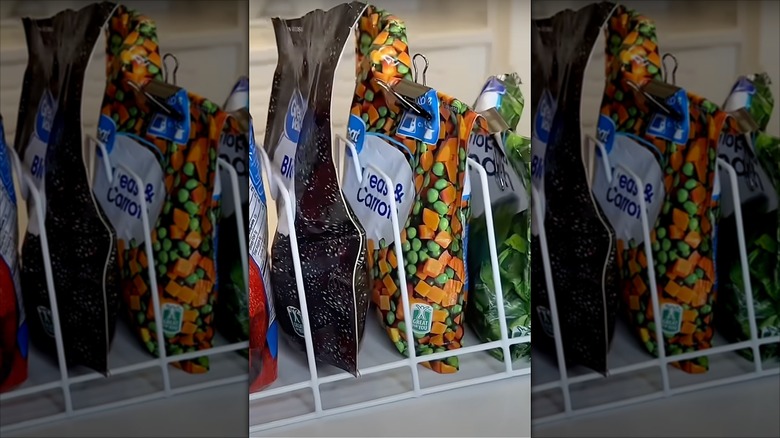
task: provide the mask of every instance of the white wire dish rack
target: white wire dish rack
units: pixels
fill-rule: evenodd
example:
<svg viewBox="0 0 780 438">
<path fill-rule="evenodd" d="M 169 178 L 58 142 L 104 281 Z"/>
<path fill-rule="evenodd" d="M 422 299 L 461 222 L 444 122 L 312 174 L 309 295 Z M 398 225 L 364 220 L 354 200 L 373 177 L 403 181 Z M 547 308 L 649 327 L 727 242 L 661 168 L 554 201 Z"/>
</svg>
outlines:
<svg viewBox="0 0 780 438">
<path fill-rule="evenodd" d="M 1 422 L 0 436 L 13 431 L 81 415 L 103 411 L 194 391 L 247 381 L 248 361 L 236 351 L 248 348 L 248 342 L 229 343 L 217 333 L 213 348 L 172 356 L 166 355 L 165 348 L 160 348 L 160 357 L 154 358 L 144 351 L 135 336 L 123 322 L 118 322 L 109 358 L 109 378 L 83 367 L 67 369 L 56 297 L 56 283 L 53 277 L 44 220 L 45 214 L 37 214 L 56 344 L 57 360 L 53 361 L 31 343 L 28 361 L 28 378 L 20 387 L 0 395 Z M 38 211 L 44 211 L 41 197 L 28 173 L 23 171 L 17 154 L 9 144 L 7 148 L 24 197 L 38 207 Z M 152 290 L 157 290 L 149 220 L 144 195 L 139 191 L 138 199 L 145 236 L 145 246 Z M 220 158 L 217 165 L 230 175 L 238 229 L 243 229 L 244 218 L 241 208 L 237 173 L 231 165 Z M 170 366 L 170 363 L 203 356 L 210 356 L 210 372 L 202 374 L 190 374 Z M 87 141 L 101 149 L 106 169 L 112 169 L 105 146 L 94 138 L 87 137 Z M 245 238 L 239 233 L 244 275 L 248 276 Z M 145 182 L 122 163 L 114 163 L 143 187 Z M 152 294 L 155 315 L 161 315 L 159 298 L 157 294 Z M 162 324 L 157 324 L 156 341 L 163 346 Z M 113 175 L 108 175 L 108 181 L 112 180 Z"/>
<path fill-rule="evenodd" d="M 263 431 L 323 417 L 423 396 L 434 393 L 498 380 L 530 375 L 530 363 L 522 360 L 511 362 L 509 351 L 511 345 L 531 342 L 530 336 L 508 338 L 503 305 L 503 294 L 500 281 L 486 171 L 480 164 L 469 158 L 467 168 L 478 173 L 481 183 L 489 241 L 489 247 L 502 339 L 482 344 L 467 328 L 462 348 L 423 356 L 416 356 L 414 349 L 409 349 L 410 357 L 404 358 L 398 353 L 376 320 L 369 315 L 359 354 L 359 377 L 355 378 L 346 372 L 315 361 L 296 235 L 294 227 L 290 227 L 290 238 L 304 329 L 306 353 L 296 351 L 284 341 L 280 342 L 278 378 L 270 387 L 249 395 L 249 436 L 259 436 Z M 272 173 L 269 159 L 261 145 L 257 146 L 272 199 L 282 199 L 289 224 L 294 222 L 294 213 L 290 207 L 290 194 L 279 177 Z M 422 362 L 454 356 L 459 358 L 460 370 L 453 374 L 439 374 L 418 365 Z M 395 241 L 400 241 L 400 229 L 395 198 L 390 194 L 388 198 Z M 403 255 L 399 244 L 395 246 L 399 278 L 405 278 Z M 409 299 L 405 281 L 399 281 L 405 314 L 410 315 Z M 395 184 L 391 177 L 373 165 L 367 164 L 391 186 Z M 500 361 L 486 352 L 499 347 L 504 350 L 504 361 Z M 340 136 L 336 139 L 352 151 L 352 157 L 357 157 L 357 152 L 351 142 Z M 410 324 L 405 327 L 407 339 L 413 339 Z M 355 173 L 361 178 L 360 165 L 353 161 Z M 518 394 L 518 397 L 530 397 L 530 394 Z"/>
<path fill-rule="evenodd" d="M 730 343 L 716 333 L 712 348 L 690 353 L 671 355 L 667 353 L 663 342 L 659 343 L 659 357 L 654 358 L 634 339 L 633 332 L 621 322 L 617 324 L 608 359 L 609 369 L 607 378 L 583 367 L 566 368 L 562 341 L 560 335 L 560 318 L 557 309 L 543 219 L 543 207 L 534 201 L 534 220 L 538 226 L 545 280 L 549 296 L 555 344 L 555 358 L 534 351 L 534 372 L 532 382 L 532 426 L 564 420 L 575 416 L 607 410 L 693 391 L 769 376 L 775 385 L 780 385 L 780 363 L 763 363 L 759 351 L 760 346 L 780 342 L 780 336 L 758 338 L 750 277 L 743 274 L 751 337 L 748 341 Z M 727 173 L 733 189 L 728 198 L 733 202 L 742 272 L 749 272 L 736 170 L 727 162 L 718 158 L 718 167 Z M 709 356 L 709 372 L 702 374 L 689 374 L 670 366 L 672 362 L 702 357 Z M 645 244 L 650 290 L 656 290 L 656 277 L 650 245 Z M 644 241 L 650 242 L 650 227 L 644 198 L 639 196 Z M 615 167 L 635 179 L 641 187 L 645 183 L 632 171 L 617 163 Z M 601 150 L 601 159 L 608 160 L 603 144 L 590 136 L 588 140 Z M 754 359 L 752 362 L 735 353 L 744 349 L 752 349 Z M 652 293 L 653 315 L 660 315 L 658 296 Z M 656 339 L 662 339 L 662 324 L 655 324 Z M 533 188 L 533 200 L 541 199 Z M 606 161 L 603 169 L 613 169 Z M 612 175 L 608 173 L 607 180 L 611 181 Z"/>
</svg>

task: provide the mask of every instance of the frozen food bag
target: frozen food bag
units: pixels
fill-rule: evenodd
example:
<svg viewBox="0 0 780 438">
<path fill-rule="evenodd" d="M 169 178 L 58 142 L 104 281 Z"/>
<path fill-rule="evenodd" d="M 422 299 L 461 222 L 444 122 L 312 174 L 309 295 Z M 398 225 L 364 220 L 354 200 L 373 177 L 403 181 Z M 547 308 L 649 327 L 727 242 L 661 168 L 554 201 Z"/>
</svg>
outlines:
<svg viewBox="0 0 780 438">
<path fill-rule="evenodd" d="M 217 252 L 218 282 L 219 298 L 216 303 L 215 315 L 219 331 L 231 342 L 241 342 L 249 339 L 248 289 L 244 282 L 244 275 L 240 248 L 232 183 L 228 172 L 224 169 L 219 175 L 222 191 L 221 218 L 220 222 Z M 224 131 L 220 139 L 219 156 L 233 166 L 237 172 L 241 210 L 246 218 L 248 207 L 249 182 L 248 177 L 249 111 L 249 83 L 247 77 L 241 77 L 235 85 L 223 108 L 235 116 L 237 129 Z M 245 219 L 245 228 L 241 232 L 247 240 L 248 227 Z M 241 354 L 247 354 L 247 350 L 241 350 Z"/>
<path fill-rule="evenodd" d="M 22 299 L 20 280 L 17 207 L 16 195 L 13 178 L 12 158 L 6 147 L 2 116 L 0 114 L 0 392 L 7 391 L 27 380 L 28 342 L 28 331 Z"/>
<path fill-rule="evenodd" d="M 532 56 L 531 106 L 534 119 L 532 126 L 532 184 L 539 192 L 539 198 L 533 198 L 544 208 L 544 222 L 565 356 L 568 365 L 582 365 L 602 373 L 607 371 L 607 358 L 619 301 L 619 290 L 614 232 L 592 194 L 583 158 L 583 145 L 580 118 L 584 72 L 602 28 L 612 22 L 618 22 L 628 17 L 617 12 L 614 4 L 603 2 L 586 6 L 576 11 L 566 10 L 546 19 L 534 20 L 531 32 Z M 532 219 L 532 327 L 539 333 L 533 337 L 536 345 L 553 351 L 553 326 L 539 243 L 537 221 Z"/>
<path fill-rule="evenodd" d="M 772 149 L 777 150 L 780 140 L 764 133 L 774 106 L 774 100 L 768 87 L 770 82 L 767 74 L 755 74 L 739 78 L 726 101 L 723 110 L 730 111 L 746 110 L 755 124 L 754 131 L 746 133 L 731 131 L 721 136 L 718 155 L 733 166 L 737 174 L 742 216 L 747 219 L 744 230 L 754 309 L 759 338 L 780 335 L 780 284 L 777 273 L 778 265 L 778 210 L 777 183 L 778 161 L 772 159 Z M 729 340 L 737 342 L 750 339 L 750 324 L 748 315 L 743 273 L 739 253 L 735 218 L 731 209 L 732 201 L 728 198 L 723 205 L 723 216 L 718 238 L 719 254 L 718 274 L 722 280 L 717 309 L 718 326 Z M 778 357 L 778 344 L 761 345 L 761 358 L 766 359 Z M 724 192 L 731 193 L 728 174 L 721 170 Z M 747 349 L 738 351 L 749 359 L 753 360 L 753 350 Z"/>
<path fill-rule="evenodd" d="M 530 171 L 525 170 L 530 163 L 530 139 L 524 138 L 513 132 L 519 122 L 524 103 L 518 76 L 514 73 L 489 78 L 475 104 L 475 110 L 480 112 L 495 108 L 509 127 L 507 131 L 490 135 L 472 133 L 469 140 L 469 156 L 484 167 L 487 174 L 495 237 L 506 324 L 510 338 L 530 335 L 531 317 L 530 250 Z M 469 225 L 469 250 L 467 260 L 469 275 L 469 302 L 467 308 L 467 320 L 482 342 L 501 340 L 498 307 L 488 240 L 488 232 L 481 183 L 476 172 L 471 177 L 472 191 L 472 218 Z M 530 343 L 510 345 L 511 361 L 530 357 Z M 503 349 L 497 348 L 488 352 L 498 359 L 503 360 Z"/>
<path fill-rule="evenodd" d="M 214 335 L 214 307 L 216 299 L 217 270 L 215 265 L 221 189 L 217 171 L 217 159 L 220 137 L 225 129 L 235 129 L 234 119 L 213 103 L 184 89 L 162 82 L 161 63 L 155 22 L 137 12 L 119 5 L 110 19 L 106 37 L 107 81 L 98 128 L 98 138 L 105 144 L 111 169 L 107 169 L 102 158 L 96 160 L 94 192 L 117 232 L 122 294 L 126 312 L 134 331 L 151 354 L 158 355 L 157 324 L 161 324 L 166 347 L 169 356 L 211 348 Z M 150 233 L 157 290 L 152 289 L 141 212 L 141 195 L 144 200 L 152 229 Z M 190 374 L 208 371 L 208 356 L 172 363 Z M 158 93 L 157 99 L 167 102 L 167 111 L 154 105 L 145 93 Z M 158 293 L 162 314 L 158 319 L 153 306 L 152 293 Z M 141 177 L 143 186 L 138 185 L 129 170 Z"/>
<path fill-rule="evenodd" d="M 716 162 L 719 137 L 726 127 L 727 114 L 711 102 L 676 86 L 664 103 L 680 116 L 667 115 L 649 105 L 645 96 L 635 90 L 661 78 L 661 62 L 653 21 L 633 11 L 618 6 L 606 29 L 606 53 L 607 79 L 598 126 L 598 137 L 605 146 L 611 169 L 605 169 L 600 159 L 596 159 L 594 190 L 616 231 L 623 300 L 631 325 L 649 352 L 657 356 L 656 324 L 661 324 L 666 354 L 673 355 L 710 348 L 713 334 L 712 318 L 717 283 L 715 266 L 716 232 L 720 191 Z M 708 358 L 700 357 L 671 364 L 689 373 L 700 373 L 708 370 Z M 641 221 L 640 196 L 646 202 L 648 219 L 651 225 L 649 242 L 645 241 Z M 645 245 L 651 245 L 657 291 L 651 288 Z M 658 295 L 661 315 L 653 315 L 652 293 Z M 637 174 L 643 182 L 641 186 L 623 167 Z M 605 178 L 609 172 L 613 176 L 610 184 Z"/>
<path fill-rule="evenodd" d="M 109 2 L 91 4 L 77 11 L 66 10 L 46 19 L 23 19 L 28 49 L 28 62 L 24 77 L 14 146 L 23 163 L 24 172 L 33 178 L 45 204 L 45 224 L 54 279 L 66 360 L 69 365 L 83 365 L 105 374 L 108 369 L 108 356 L 119 306 L 119 293 L 116 236 L 92 191 L 83 155 L 82 98 L 86 70 L 96 43 L 115 6 Z M 56 357 L 55 335 L 43 260 L 38 222 L 39 207 L 32 203 L 28 205 L 28 223 L 22 249 L 22 270 L 21 281 L 26 314 L 29 318 L 31 336 L 42 349 Z"/>
<path fill-rule="evenodd" d="M 357 54 L 358 76 L 348 127 L 348 136 L 355 144 L 363 178 L 359 182 L 354 172 L 346 171 L 344 193 L 367 232 L 372 285 L 372 299 L 384 328 L 400 353 L 408 355 L 406 325 L 411 322 L 416 356 L 460 348 L 463 339 L 466 292 L 466 271 L 465 262 L 469 199 L 466 166 L 468 136 L 473 130 L 486 130 L 486 123 L 474 123 L 479 116 L 462 102 L 428 87 L 418 100 L 433 122 L 403 109 L 395 98 L 383 89 L 379 81 L 391 87 L 403 80 L 411 80 L 411 64 L 405 23 L 389 13 L 369 6 L 359 21 Z M 404 262 L 411 318 L 404 318 L 396 245 L 401 245 Z M 439 373 L 453 373 L 459 369 L 458 358 L 451 357 L 421 364 Z M 401 242 L 394 241 L 389 196 L 393 196 L 397 203 Z M 375 166 L 394 179 L 391 185 L 369 164 Z"/>
<path fill-rule="evenodd" d="M 299 292 L 305 292 L 315 356 L 318 360 L 356 375 L 358 350 L 369 302 L 369 290 L 366 260 L 366 234 L 341 192 L 332 151 L 331 103 L 335 71 L 343 49 L 364 9 L 364 4 L 354 2 L 337 6 L 327 11 L 316 10 L 296 19 L 273 19 L 279 58 L 273 81 L 264 146 L 272 163 L 272 172 L 285 182 L 279 189 L 289 191 L 291 205 L 287 206 L 278 198 L 279 221 L 272 246 L 271 281 L 273 285 L 275 307 L 279 323 L 288 340 L 301 349 L 305 348 L 303 316 L 300 309 Z M 294 226 L 302 270 L 304 290 L 298 291 L 290 241 L 290 231 Z M 293 224 L 288 222 L 285 207 L 295 211 Z"/>
<path fill-rule="evenodd" d="M 268 251 L 268 227 L 267 204 L 261 162 L 255 144 L 253 128 L 250 121 L 249 144 L 249 208 L 248 213 L 250 234 L 249 239 L 249 329 L 250 393 L 258 391 L 268 386 L 277 378 L 278 330 L 270 279 L 270 261 Z"/>
</svg>

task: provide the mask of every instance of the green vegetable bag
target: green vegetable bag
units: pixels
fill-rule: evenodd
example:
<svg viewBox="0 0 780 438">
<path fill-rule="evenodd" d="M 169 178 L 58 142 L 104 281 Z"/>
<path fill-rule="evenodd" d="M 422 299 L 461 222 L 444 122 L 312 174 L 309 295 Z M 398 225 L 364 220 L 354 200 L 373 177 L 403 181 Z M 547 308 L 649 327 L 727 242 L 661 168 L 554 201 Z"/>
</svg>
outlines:
<svg viewBox="0 0 780 438">
<path fill-rule="evenodd" d="M 780 186 L 780 139 L 764 133 L 774 106 L 773 97 L 768 87 L 769 79 L 764 73 L 740 78 L 733 88 L 724 106 L 727 111 L 747 110 L 756 125 L 755 131 L 749 134 L 729 134 L 721 138 L 720 157 L 732 164 L 738 172 L 739 193 L 743 216 L 746 220 L 744 230 L 758 336 L 762 338 L 780 335 L 780 279 L 778 275 L 778 242 L 780 238 L 777 191 Z M 720 230 L 719 243 L 720 247 L 719 274 L 723 280 L 720 304 L 718 308 L 721 332 L 731 341 L 737 342 L 750 339 L 750 322 L 748 316 L 743 274 L 737 244 L 736 227 L 732 213 L 724 211 L 724 223 Z M 761 358 L 765 360 L 778 357 L 780 350 L 777 344 L 770 344 L 761 347 Z M 753 361 L 753 350 L 745 349 L 739 353 Z M 722 175 L 721 180 L 728 184 L 728 175 Z M 723 207 L 730 206 L 728 200 Z"/>
<path fill-rule="evenodd" d="M 514 73 L 490 78 L 484 87 L 474 107 L 479 112 L 495 108 L 510 128 L 499 135 L 470 134 L 469 157 L 485 166 L 488 177 L 488 188 L 491 200 L 500 277 L 503 294 L 505 316 L 509 338 L 526 336 L 530 334 L 531 317 L 530 252 L 530 139 L 524 138 L 512 132 L 519 121 L 525 101 L 519 88 L 519 77 Z M 467 320 L 482 342 L 501 340 L 499 312 L 489 251 L 487 222 L 483 209 L 482 192 L 478 175 L 472 175 L 472 219 L 470 223 L 468 265 L 470 284 L 470 301 L 467 310 Z M 510 352 L 512 362 L 530 356 L 530 343 L 511 345 Z M 499 360 L 504 360 L 503 349 L 497 348 L 488 352 Z M 502 137 L 503 148 L 494 137 Z"/>
</svg>

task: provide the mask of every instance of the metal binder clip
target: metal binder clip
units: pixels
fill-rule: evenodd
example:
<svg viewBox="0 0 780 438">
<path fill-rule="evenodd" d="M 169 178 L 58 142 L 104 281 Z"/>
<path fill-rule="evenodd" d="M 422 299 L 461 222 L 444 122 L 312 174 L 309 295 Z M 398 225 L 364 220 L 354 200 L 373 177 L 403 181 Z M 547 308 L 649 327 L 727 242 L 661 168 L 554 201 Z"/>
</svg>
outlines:
<svg viewBox="0 0 780 438">
<path fill-rule="evenodd" d="M 167 103 L 169 99 L 177 93 L 181 88 L 161 81 L 153 80 L 143 86 L 128 80 L 128 84 L 141 96 L 153 106 L 155 111 L 162 113 L 171 118 L 177 121 L 182 121 L 185 117 L 177 110 Z"/>
<path fill-rule="evenodd" d="M 177 85 L 177 74 L 179 66 L 178 60 L 172 53 L 168 53 L 163 56 L 163 65 L 164 79 L 166 83 L 170 83 L 169 78 L 169 70 L 167 64 L 167 59 L 172 58 L 174 62 L 174 67 L 172 75 L 173 85 Z"/>
<path fill-rule="evenodd" d="M 488 131 L 495 142 L 496 146 L 493 151 L 494 159 L 495 171 L 498 178 L 499 187 L 503 192 L 509 185 L 506 180 L 507 176 L 504 167 L 504 158 L 506 154 L 504 143 L 504 133 L 510 130 L 509 126 L 497 110 L 496 108 L 489 108 L 479 114 L 487 121 L 488 127 Z"/>
<path fill-rule="evenodd" d="M 431 88 L 403 79 L 392 87 L 382 80 L 376 80 L 376 83 L 383 89 L 394 97 L 400 107 L 417 115 L 430 122 L 433 118 L 431 114 L 417 103 L 418 98 L 424 95 Z"/>
<path fill-rule="evenodd" d="M 416 60 L 419 57 L 423 59 L 425 64 L 422 75 L 422 86 L 426 86 L 427 81 L 426 76 L 427 78 L 427 72 L 429 65 L 427 58 L 423 54 L 419 53 L 413 56 L 412 61 L 414 74 L 413 78 L 415 83 L 419 83 L 418 78 L 418 72 Z"/>
<path fill-rule="evenodd" d="M 632 81 L 627 81 L 628 85 L 636 92 L 637 96 L 641 96 L 640 100 L 647 102 L 650 107 L 656 111 L 660 112 L 667 116 L 679 121 L 683 116 L 675 109 L 666 103 L 669 98 L 673 96 L 681 88 L 656 80 L 652 80 L 643 86 L 640 86 Z"/>
<path fill-rule="evenodd" d="M 678 62 L 675 56 L 670 53 L 665 53 L 662 58 L 662 77 L 664 82 L 668 83 L 668 73 L 666 65 L 666 61 L 667 57 L 673 59 L 674 65 L 672 72 L 672 85 L 676 85 L 676 74 L 678 67 Z"/>
</svg>

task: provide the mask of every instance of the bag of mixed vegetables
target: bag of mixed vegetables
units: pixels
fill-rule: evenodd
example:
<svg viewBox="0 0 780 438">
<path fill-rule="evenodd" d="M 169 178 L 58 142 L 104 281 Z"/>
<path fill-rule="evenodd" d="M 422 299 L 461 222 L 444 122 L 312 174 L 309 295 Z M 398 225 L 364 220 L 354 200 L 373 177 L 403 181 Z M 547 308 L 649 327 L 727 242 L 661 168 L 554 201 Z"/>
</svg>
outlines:
<svg viewBox="0 0 780 438">
<path fill-rule="evenodd" d="M 219 141 L 224 129 L 235 130 L 235 121 L 213 103 L 184 89 L 162 82 L 162 66 L 154 21 L 120 5 L 111 18 L 106 37 L 106 51 L 108 76 L 98 128 L 98 139 L 105 144 L 111 169 L 106 169 L 104 159 L 97 160 L 94 190 L 118 235 L 123 298 L 132 326 L 150 353 L 158 356 L 157 330 L 160 323 L 168 356 L 211 348 L 214 334 L 214 306 L 216 298 L 216 240 L 221 189 L 216 167 Z M 143 196 L 152 228 L 151 235 L 157 291 L 153 290 L 150 280 L 139 196 Z M 208 371 L 208 357 L 204 356 L 172 364 L 190 373 L 202 373 Z M 155 315 L 152 293 L 159 293 L 162 316 Z M 122 164 L 141 177 L 144 187 L 139 187 L 128 171 L 117 163 Z M 149 94 L 166 103 L 165 109 L 154 105 Z"/>
<path fill-rule="evenodd" d="M 366 6 L 356 2 L 337 6 L 327 11 L 316 10 L 300 18 L 286 20 L 273 18 L 279 58 L 273 81 L 264 146 L 272 163 L 272 171 L 285 182 L 279 189 L 289 191 L 295 223 L 288 223 L 284 202 L 278 203 L 279 221 L 272 247 L 271 279 L 274 286 L 274 302 L 280 325 L 289 340 L 301 349 L 305 348 L 303 317 L 301 312 L 290 238 L 290 228 L 295 228 L 314 351 L 317 359 L 356 375 L 358 351 L 369 302 L 369 288 L 366 261 L 366 234 L 341 192 L 332 152 L 331 100 L 336 67 L 344 47 Z"/>
<path fill-rule="evenodd" d="M 531 316 L 530 251 L 530 140 L 514 133 L 525 102 L 519 88 L 519 78 L 515 73 L 489 78 L 474 106 L 476 111 L 480 112 L 495 108 L 508 126 L 509 130 L 491 135 L 472 133 L 469 142 L 469 156 L 486 168 L 493 219 L 506 324 L 509 338 L 530 335 Z M 488 234 L 480 179 L 471 174 L 472 194 L 472 218 L 469 225 L 469 251 L 467 260 L 470 281 L 467 320 L 482 342 L 501 340 L 501 333 L 492 265 L 489 253 Z M 510 345 L 511 361 L 530 357 L 530 343 Z M 503 349 L 497 348 L 488 352 L 503 361 Z"/>
<path fill-rule="evenodd" d="M 465 250 L 469 200 L 466 179 L 466 157 L 468 136 L 474 128 L 484 128 L 484 124 L 475 124 L 478 115 L 461 102 L 435 90 L 410 82 L 412 63 L 408 48 L 405 23 L 384 11 L 368 6 L 359 21 L 359 42 L 357 50 L 358 78 L 349 121 L 348 136 L 355 145 L 362 178 L 359 182 L 355 172 L 346 172 L 344 193 L 367 232 L 372 283 L 372 298 L 383 325 L 399 352 L 408 356 L 406 324 L 411 322 L 416 356 L 460 348 L 464 336 L 463 317 L 466 294 Z M 409 111 L 385 86 L 391 88 L 403 82 L 417 87 L 422 109 L 434 122 Z M 411 318 L 405 318 L 398 275 L 399 262 L 396 256 L 396 245 L 401 245 L 404 262 Z M 422 365 L 442 374 L 458 371 L 458 358 L 426 362 Z M 393 240 L 389 195 L 397 201 L 401 242 Z M 369 164 L 374 165 L 393 178 L 394 187 L 390 186 Z"/>
<path fill-rule="evenodd" d="M 27 324 L 23 305 L 19 274 L 17 204 L 13 176 L 12 159 L 6 147 L 2 116 L 0 116 L 0 392 L 7 391 L 27 380 L 28 340 Z"/>
<path fill-rule="evenodd" d="M 248 213 L 250 234 L 248 243 L 249 257 L 249 329 L 250 393 L 258 391 L 271 384 L 277 377 L 278 331 L 270 280 L 270 269 L 268 253 L 268 223 L 266 198 L 261 163 L 257 153 L 253 128 L 250 120 L 248 140 L 249 140 L 249 206 Z"/>
<path fill-rule="evenodd" d="M 778 206 L 777 189 L 778 161 L 772 159 L 772 149 L 777 150 L 780 140 L 764 133 L 774 105 L 766 74 L 758 74 L 739 78 L 723 106 L 726 111 L 746 110 L 754 123 L 754 131 L 746 134 L 732 131 L 721 136 L 719 155 L 736 169 L 742 214 L 750 222 L 744 228 L 746 246 L 758 336 L 763 338 L 780 335 L 780 284 L 777 271 L 778 267 Z M 722 284 L 717 311 L 718 319 L 724 335 L 731 341 L 747 341 L 751 336 L 742 268 L 739 256 L 735 220 L 731 201 L 727 200 L 722 208 L 723 216 L 718 238 L 719 261 L 718 269 Z M 778 344 L 769 344 L 761 347 L 761 357 L 766 360 L 778 356 Z M 729 175 L 722 170 L 721 175 L 725 192 L 730 193 Z M 739 351 L 748 358 L 753 360 L 753 350 L 747 349 Z"/>
<path fill-rule="evenodd" d="M 719 191 L 716 157 L 719 136 L 724 128 L 727 115 L 714 104 L 675 86 L 661 82 L 661 64 L 654 25 L 649 19 L 620 6 L 610 19 L 606 34 L 607 83 L 601 107 L 598 135 L 608 154 L 611 169 L 604 169 L 599 161 L 594 189 L 616 230 L 623 299 L 631 324 L 650 353 L 657 354 L 656 324 L 661 324 L 666 354 L 673 355 L 710 348 L 713 334 L 712 309 L 716 293 L 715 254 Z M 651 84 L 662 86 L 667 90 L 664 109 L 651 106 L 645 94 Z M 708 368 L 707 357 L 672 363 L 688 373 L 705 372 Z M 644 241 L 641 221 L 640 196 L 646 201 L 651 229 L 649 242 Z M 656 277 L 657 290 L 651 290 L 645 245 L 651 245 Z M 661 315 L 654 315 L 651 298 L 653 293 L 658 295 Z M 645 182 L 641 188 L 631 174 L 616 166 L 621 164 L 638 175 Z M 613 176 L 610 184 L 606 179 L 607 173 Z"/>
<path fill-rule="evenodd" d="M 23 19 L 29 56 L 22 89 L 14 147 L 23 162 L 23 171 L 28 173 L 43 196 L 46 229 L 66 359 L 68 365 L 83 365 L 102 373 L 108 371 L 108 355 L 119 305 L 116 237 L 102 209 L 93 195 L 83 155 L 82 98 L 86 70 L 94 47 L 115 6 L 110 3 L 95 3 L 77 11 L 67 10 L 47 19 Z M 56 358 L 55 335 L 41 247 L 39 223 L 40 206 L 29 202 L 27 231 L 23 243 L 21 280 L 26 315 L 30 316 L 30 332 L 40 347 Z"/>
<path fill-rule="evenodd" d="M 249 339 L 248 291 L 245 284 L 239 240 L 239 231 L 237 227 L 235 203 L 232 184 L 229 173 L 224 169 L 219 175 L 222 192 L 221 216 L 217 250 L 218 285 L 219 295 L 215 311 L 219 331 L 231 342 L 241 342 Z M 248 173 L 249 115 L 248 111 L 249 99 L 248 78 L 242 76 L 236 84 L 225 104 L 224 110 L 233 114 L 237 129 L 225 130 L 220 138 L 219 157 L 231 164 L 237 172 L 241 210 L 245 216 L 248 209 Z M 248 228 L 241 231 L 247 240 Z M 241 350 L 240 354 L 247 355 L 247 350 Z"/>
<path fill-rule="evenodd" d="M 532 183 L 540 195 L 532 201 L 541 203 L 545 217 L 544 221 L 563 344 L 567 365 L 582 364 L 601 373 L 607 372 L 607 359 L 618 303 L 618 277 L 614 234 L 598 204 L 593 197 L 583 157 L 580 113 L 585 68 L 602 28 L 609 23 L 618 22 L 626 16 L 610 3 L 600 3 L 587 6 L 577 11 L 565 10 L 548 19 L 534 20 L 532 28 L 532 112 L 534 119 L 532 130 Z M 542 332 L 534 336 L 535 343 L 549 350 L 553 348 L 553 328 L 538 236 L 537 221 L 532 220 L 532 280 L 533 328 Z"/>
</svg>

